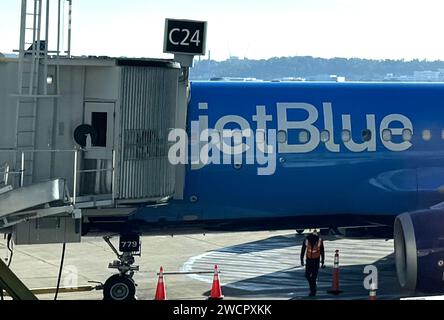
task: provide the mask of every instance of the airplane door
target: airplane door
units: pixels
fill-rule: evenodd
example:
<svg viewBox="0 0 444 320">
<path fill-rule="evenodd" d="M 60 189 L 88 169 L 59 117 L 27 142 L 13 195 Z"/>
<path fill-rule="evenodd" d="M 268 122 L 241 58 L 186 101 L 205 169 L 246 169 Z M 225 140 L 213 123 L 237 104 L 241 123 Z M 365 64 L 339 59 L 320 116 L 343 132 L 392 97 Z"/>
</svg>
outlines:
<svg viewBox="0 0 444 320">
<path fill-rule="evenodd" d="M 85 102 L 84 124 L 91 125 L 96 133 L 96 139 L 91 143 L 91 147 L 86 149 L 82 155 L 82 166 L 83 170 L 99 170 L 95 172 L 82 173 L 80 177 L 81 185 L 81 192 L 86 195 L 110 194 L 112 191 L 112 162 L 114 143 L 114 116 L 115 104 L 111 102 Z"/>
<path fill-rule="evenodd" d="M 85 102 L 85 108 L 84 123 L 92 126 L 95 130 L 97 134 L 97 138 L 95 142 L 92 146 L 94 147 L 98 147 L 112 150 L 113 146 L 114 132 L 114 112 L 115 104 L 107 102 Z"/>
</svg>

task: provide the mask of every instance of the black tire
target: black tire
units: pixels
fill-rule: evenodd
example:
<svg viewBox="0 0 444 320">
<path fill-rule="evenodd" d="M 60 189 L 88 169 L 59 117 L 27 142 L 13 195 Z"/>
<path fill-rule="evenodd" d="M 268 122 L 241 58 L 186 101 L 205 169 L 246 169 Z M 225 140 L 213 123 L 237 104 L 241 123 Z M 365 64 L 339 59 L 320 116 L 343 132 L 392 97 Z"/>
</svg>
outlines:
<svg viewBox="0 0 444 320">
<path fill-rule="evenodd" d="M 123 276 L 119 274 L 116 274 L 107 279 L 104 285 L 103 290 L 103 294 L 104 300 L 113 301 L 135 300 L 136 286 L 133 280 L 127 276 Z"/>
</svg>

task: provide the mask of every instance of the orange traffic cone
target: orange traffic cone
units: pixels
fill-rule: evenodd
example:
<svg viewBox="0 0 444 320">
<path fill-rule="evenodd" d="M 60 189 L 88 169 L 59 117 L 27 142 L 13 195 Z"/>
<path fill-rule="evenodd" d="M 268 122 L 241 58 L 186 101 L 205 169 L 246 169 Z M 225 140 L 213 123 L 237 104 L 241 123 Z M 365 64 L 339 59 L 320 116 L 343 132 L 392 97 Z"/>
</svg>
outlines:
<svg viewBox="0 0 444 320">
<path fill-rule="evenodd" d="M 338 294 L 342 292 L 339 288 L 339 250 L 337 250 L 335 251 L 334 262 L 333 273 L 332 286 L 331 290 L 328 291 L 328 293 L 334 294 Z"/>
<path fill-rule="evenodd" d="M 213 278 L 213 282 L 210 295 L 209 300 L 219 300 L 223 299 L 223 297 L 220 283 L 218 267 L 219 266 L 215 265 L 215 270 Z"/>
<path fill-rule="evenodd" d="M 160 267 L 159 277 L 158 280 L 157 287 L 154 300 L 166 300 L 166 290 L 164 280 L 163 271 L 163 267 Z"/>
</svg>

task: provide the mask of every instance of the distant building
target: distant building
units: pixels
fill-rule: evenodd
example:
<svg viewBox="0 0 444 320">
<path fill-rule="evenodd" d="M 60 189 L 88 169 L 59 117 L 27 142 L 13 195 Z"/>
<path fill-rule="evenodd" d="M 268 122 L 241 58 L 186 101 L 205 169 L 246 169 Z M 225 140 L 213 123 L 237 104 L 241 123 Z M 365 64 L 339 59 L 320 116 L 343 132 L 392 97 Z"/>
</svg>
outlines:
<svg viewBox="0 0 444 320">
<path fill-rule="evenodd" d="M 345 82 L 346 80 L 347 79 L 343 76 L 337 76 L 335 75 L 331 77 L 332 79 L 332 81 L 341 82 Z"/>
<path fill-rule="evenodd" d="M 327 81 L 342 82 L 346 81 L 346 77 L 345 76 L 341 76 L 328 74 L 318 74 L 320 75 L 308 76 L 307 75 L 306 80 L 309 81 Z"/>
<path fill-rule="evenodd" d="M 383 81 L 394 82 L 410 82 L 415 81 L 414 76 L 410 75 L 396 75 L 392 73 L 387 73 L 385 77 L 384 75 Z"/>
<path fill-rule="evenodd" d="M 418 81 L 416 80 L 415 80 L 414 76 L 404 75 L 402 75 L 398 77 L 398 80 L 403 82 L 414 81 Z"/>
<path fill-rule="evenodd" d="M 414 80 L 417 81 L 439 81 L 440 79 L 440 71 L 415 71 L 413 75 Z"/>
<path fill-rule="evenodd" d="M 385 81 L 398 81 L 398 77 L 397 77 L 392 73 L 387 73 L 385 77 L 382 79 Z"/>
<path fill-rule="evenodd" d="M 302 77 L 286 77 L 282 78 L 282 81 L 305 81 L 306 79 Z"/>
</svg>

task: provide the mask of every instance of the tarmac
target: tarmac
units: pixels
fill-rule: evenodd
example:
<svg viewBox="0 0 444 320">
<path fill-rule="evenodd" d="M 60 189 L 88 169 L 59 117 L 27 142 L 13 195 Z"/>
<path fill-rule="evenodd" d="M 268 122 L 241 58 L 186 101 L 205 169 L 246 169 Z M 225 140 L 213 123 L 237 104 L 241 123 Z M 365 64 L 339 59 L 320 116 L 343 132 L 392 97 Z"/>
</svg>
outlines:
<svg viewBox="0 0 444 320">
<path fill-rule="evenodd" d="M 219 266 L 222 289 L 225 299 L 280 299 L 287 300 L 310 299 L 368 299 L 368 292 L 364 287 L 364 267 L 372 264 L 378 269 L 378 299 L 398 299 L 405 296 L 401 291 L 397 281 L 393 252 L 393 240 L 375 239 L 350 239 L 337 236 L 323 236 L 326 256 L 326 268 L 320 270 L 318 281 L 318 295 L 314 298 L 308 298 L 308 284 L 304 276 L 304 269 L 300 264 L 300 251 L 304 236 L 298 235 L 292 230 L 275 232 L 222 233 L 202 235 L 158 236 L 142 237 L 142 247 L 141 256 L 136 258 L 136 263 L 141 267 L 134 277 L 137 284 L 137 299 L 142 300 L 150 300 L 154 298 L 159 268 L 163 266 L 165 272 L 188 272 L 213 271 L 215 263 Z M 89 285 L 88 281 L 96 281 L 103 282 L 116 271 L 106 267 L 116 258 L 111 250 L 101 238 L 83 238 L 81 243 L 67 244 L 61 286 L 65 287 Z M 56 287 L 62 248 L 61 244 L 49 245 L 15 246 L 11 268 L 26 285 L 31 288 Z M 204 300 L 209 296 L 213 274 L 165 275 L 167 298 L 173 300 Z M 340 289 L 344 292 L 338 295 L 332 295 L 326 292 L 331 288 L 333 262 L 335 249 L 340 251 Z M 58 300 L 102 300 L 102 292 L 96 290 L 87 292 L 59 293 Z M 0 245 L 0 257 L 5 257 L 7 250 L 3 241 Z M 38 295 L 38 298 L 46 300 L 55 299 L 53 294 Z M 116 248 L 119 239 L 113 238 Z"/>
</svg>

